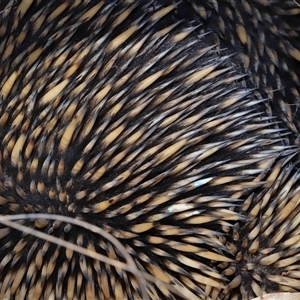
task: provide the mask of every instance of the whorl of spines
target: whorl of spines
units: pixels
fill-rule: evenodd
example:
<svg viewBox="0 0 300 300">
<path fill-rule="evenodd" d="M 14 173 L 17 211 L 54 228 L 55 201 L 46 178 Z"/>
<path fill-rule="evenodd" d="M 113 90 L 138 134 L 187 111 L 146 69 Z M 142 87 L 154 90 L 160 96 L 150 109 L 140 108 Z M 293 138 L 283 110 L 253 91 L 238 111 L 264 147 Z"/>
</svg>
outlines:
<svg viewBox="0 0 300 300">
<path fill-rule="evenodd" d="M 226 291 L 223 296 L 219 295 L 221 299 L 244 300 L 275 292 L 299 292 L 300 282 L 300 271 L 299 267 L 300 251 L 299 242 L 300 206 L 299 171 L 291 162 L 293 155 L 287 158 L 283 158 L 274 164 L 266 176 L 266 185 L 256 193 L 252 193 L 243 204 L 241 210 L 248 218 L 246 223 L 238 222 L 228 232 L 225 236 L 221 237 L 220 241 L 224 244 L 234 259 L 234 263 L 222 263 L 217 267 L 220 271 L 230 282 L 228 286 L 230 292 Z"/>
</svg>

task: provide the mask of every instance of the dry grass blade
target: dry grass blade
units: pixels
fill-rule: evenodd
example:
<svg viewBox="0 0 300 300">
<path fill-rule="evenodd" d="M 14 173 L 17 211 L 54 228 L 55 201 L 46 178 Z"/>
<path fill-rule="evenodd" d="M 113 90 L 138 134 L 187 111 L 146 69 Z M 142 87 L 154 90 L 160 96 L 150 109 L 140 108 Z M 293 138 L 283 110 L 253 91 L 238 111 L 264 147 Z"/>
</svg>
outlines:
<svg viewBox="0 0 300 300">
<path fill-rule="evenodd" d="M 129 272 L 135 275 L 139 283 L 142 293 L 143 299 L 149 299 L 143 280 L 147 280 L 153 282 L 159 287 L 163 285 L 165 287 L 171 292 L 185 299 L 197 300 L 197 297 L 192 293 L 186 289 L 180 286 L 176 286 L 176 288 L 170 284 L 163 282 L 147 273 L 141 271 L 137 268 L 133 259 L 120 242 L 114 237 L 100 228 L 81 220 L 59 215 L 39 214 L 19 214 L 12 216 L 0 216 L 0 223 L 11 228 L 21 231 L 39 238 L 72 250 L 84 255 Z M 38 219 L 57 220 L 63 222 L 67 222 L 93 232 L 105 238 L 120 250 L 126 260 L 127 264 L 125 264 L 119 261 L 109 258 L 94 251 L 83 248 L 70 242 L 59 239 L 50 235 L 22 225 L 14 222 L 13 221 L 23 219 Z"/>
<path fill-rule="evenodd" d="M 258 297 L 251 300 L 296 300 L 300 299 L 300 293 L 271 293 L 273 294 L 269 294 Z"/>
</svg>

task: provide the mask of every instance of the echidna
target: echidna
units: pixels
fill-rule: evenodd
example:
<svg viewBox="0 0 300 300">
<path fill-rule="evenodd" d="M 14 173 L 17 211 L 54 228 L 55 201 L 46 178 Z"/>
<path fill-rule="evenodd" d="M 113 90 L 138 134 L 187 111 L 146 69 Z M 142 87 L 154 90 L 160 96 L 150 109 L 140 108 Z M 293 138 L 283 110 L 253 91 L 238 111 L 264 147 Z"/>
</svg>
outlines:
<svg viewBox="0 0 300 300">
<path fill-rule="evenodd" d="M 285 143 L 286 129 L 279 129 L 280 120 L 267 109 L 270 105 L 261 88 L 255 89 L 251 76 L 246 76 L 240 61 L 230 48 L 224 49 L 215 44 L 215 38 L 187 1 L 127 1 L 47 1 L 0 1 L 0 38 L 0 189 L 0 299 L 176 299 L 180 297 L 222 299 L 244 298 L 261 293 L 289 289 L 298 290 L 295 277 L 299 272 L 298 240 L 291 235 L 298 233 L 297 171 L 294 163 L 289 165 L 297 151 Z M 249 273 L 240 258 L 246 259 L 249 252 L 253 265 L 267 266 L 268 275 Z M 110 264 L 98 259 L 100 254 L 115 261 Z M 286 265 L 274 260 L 278 256 L 287 258 Z M 284 230 L 284 237 L 276 237 L 276 229 Z M 257 246 L 257 233 L 266 243 Z M 21 221 L 12 224 L 8 219 L 17 219 L 19 213 Z M 281 275 L 291 280 L 283 282 L 278 272 L 287 272 Z M 100 229 L 113 237 L 99 236 Z M 130 263 L 129 254 L 134 263 L 125 268 L 124 263 Z M 74 243 L 73 249 L 61 241 Z M 153 277 L 163 284 L 150 282 Z M 53 243 L 53 237 L 59 238 L 61 242 Z M 262 280 L 258 290 L 259 275 Z M 45 233 L 51 236 L 45 241 Z M 86 248 L 82 253 L 78 246 Z"/>
</svg>

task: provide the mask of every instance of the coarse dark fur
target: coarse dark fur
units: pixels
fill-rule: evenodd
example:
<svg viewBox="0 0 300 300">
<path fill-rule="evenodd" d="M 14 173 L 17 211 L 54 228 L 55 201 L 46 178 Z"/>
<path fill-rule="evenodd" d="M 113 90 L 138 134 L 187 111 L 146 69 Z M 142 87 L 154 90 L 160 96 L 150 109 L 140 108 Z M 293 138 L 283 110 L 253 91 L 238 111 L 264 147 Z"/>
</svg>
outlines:
<svg viewBox="0 0 300 300">
<path fill-rule="evenodd" d="M 236 5 L 235 1 L 176 2 L 172 1 L 132 1 L 72 2 L 54 1 L 44 2 L 6 1 L 0 3 L 0 141 L 0 234 L 0 299 L 145 299 L 145 290 L 149 299 L 180 299 L 170 285 L 183 297 L 191 299 L 246 299 L 265 292 L 299 290 L 299 244 L 298 233 L 299 200 L 296 140 L 299 128 L 298 109 L 291 115 L 289 109 L 299 102 L 299 70 L 291 68 L 297 61 L 299 45 L 293 35 L 300 34 L 294 16 L 290 13 L 292 28 L 278 27 L 280 35 L 285 28 L 291 57 L 285 58 L 273 43 L 266 47 L 266 54 L 278 51 L 279 63 L 285 61 L 291 73 L 286 79 L 286 68 L 272 68 L 270 57 L 254 56 L 262 44 L 247 41 L 242 47 L 237 44 L 246 38 L 241 27 L 237 36 L 233 28 L 246 6 Z M 74 244 L 120 262 L 119 267 L 62 245 L 25 231 L 21 225 Z M 36 213 L 65 216 L 90 223 L 90 228 L 61 220 L 31 219 Z M 30 218 L 17 222 L 18 228 L 11 228 L 5 217 L 31 213 Z M 129 253 L 143 277 L 142 285 L 134 269 L 125 269 L 124 262 L 129 263 L 124 252 Z M 122 247 L 96 234 L 96 228 L 102 229 L 120 242 Z M 145 272 L 164 282 L 165 286 L 147 280 Z M 220 19 L 226 20 L 226 13 L 233 16 L 223 32 Z M 262 27 L 251 27 L 247 36 L 254 37 L 253 31 Z M 249 65 L 242 64 L 244 60 L 241 53 L 249 57 Z M 202 3 L 206 13 L 197 14 Z M 222 41 L 222 34 L 232 39 Z M 252 57 L 262 62 L 256 66 Z M 273 93 L 280 85 L 286 88 Z M 260 7 L 263 1 L 254 1 Z M 285 1 L 290 7 L 294 1 Z M 278 19 L 286 16 L 278 13 Z"/>
<path fill-rule="evenodd" d="M 251 78 L 263 96 L 269 97 L 270 101 L 266 108 L 269 114 L 278 116 L 283 122 L 280 126 L 287 126 L 292 132 L 288 137 L 290 143 L 296 143 L 299 147 L 300 143 L 299 135 L 300 131 L 300 45 L 299 39 L 300 33 L 300 7 L 292 0 L 255 0 L 251 1 L 227 0 L 210 0 L 206 1 L 196 0 L 190 0 L 191 5 L 205 25 L 204 31 L 211 30 L 214 34 L 216 42 L 223 47 L 228 47 L 231 51 L 236 53 L 246 71 L 251 74 Z"/>
</svg>

